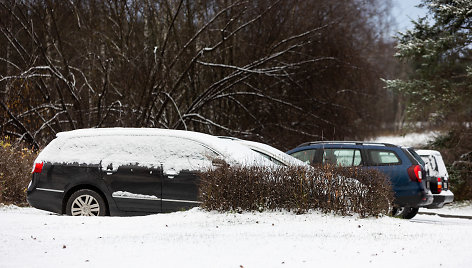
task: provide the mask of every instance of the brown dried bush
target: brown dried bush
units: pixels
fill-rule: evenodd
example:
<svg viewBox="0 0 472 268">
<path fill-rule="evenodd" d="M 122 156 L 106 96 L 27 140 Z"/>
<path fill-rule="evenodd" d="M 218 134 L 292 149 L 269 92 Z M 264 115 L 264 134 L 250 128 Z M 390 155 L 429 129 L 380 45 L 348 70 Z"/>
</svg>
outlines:
<svg viewBox="0 0 472 268">
<path fill-rule="evenodd" d="M 222 211 L 258 211 L 284 209 L 298 213 L 304 213 L 311 209 L 315 209 L 327 213 L 331 212 L 341 215 L 348 215 L 357 212 L 361 217 L 374 216 L 389 213 L 393 199 L 393 194 L 389 180 L 385 175 L 376 170 L 359 168 L 348 168 L 332 166 L 306 167 L 282 167 L 278 168 L 262 167 L 247 167 L 241 166 L 231 167 L 226 166 L 201 173 L 200 197 L 203 209 Z"/>
<path fill-rule="evenodd" d="M 31 179 L 31 173 L 33 162 L 37 155 L 38 154 L 24 145 L 26 144 L 18 143 L 8 138 L 4 138 L 0 140 L 0 203 L 20 205 L 20 206 L 27 205 L 26 198 L 26 189 Z"/>
</svg>

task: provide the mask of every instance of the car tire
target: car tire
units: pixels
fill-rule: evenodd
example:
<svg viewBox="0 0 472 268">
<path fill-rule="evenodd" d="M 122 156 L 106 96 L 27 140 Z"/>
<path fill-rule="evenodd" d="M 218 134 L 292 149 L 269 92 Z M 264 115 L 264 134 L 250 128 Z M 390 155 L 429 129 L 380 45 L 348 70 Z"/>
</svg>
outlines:
<svg viewBox="0 0 472 268">
<path fill-rule="evenodd" d="M 405 208 L 403 213 L 402 214 L 402 218 L 405 219 L 411 219 L 416 216 L 417 212 L 418 214 L 419 208 L 417 207 L 409 207 Z"/>
<path fill-rule="evenodd" d="M 88 189 L 82 189 L 73 193 L 68 200 L 66 207 L 66 214 L 72 216 L 106 216 L 108 213 L 106 204 L 102 196 L 95 191 Z"/>
<path fill-rule="evenodd" d="M 399 217 L 405 219 L 411 219 L 417 215 L 419 208 L 411 207 L 401 207 L 403 208 L 394 207 L 392 211 L 392 216 L 397 217 Z"/>
</svg>

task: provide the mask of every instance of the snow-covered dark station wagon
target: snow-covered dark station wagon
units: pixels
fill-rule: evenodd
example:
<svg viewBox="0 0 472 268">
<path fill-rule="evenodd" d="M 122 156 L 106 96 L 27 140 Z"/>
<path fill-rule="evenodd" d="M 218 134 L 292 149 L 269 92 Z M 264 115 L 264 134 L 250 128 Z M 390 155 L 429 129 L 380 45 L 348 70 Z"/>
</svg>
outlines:
<svg viewBox="0 0 472 268">
<path fill-rule="evenodd" d="M 268 160 L 244 146 L 202 133 L 178 130 L 156 129 L 109 128 L 107 129 L 83 129 L 59 133 L 38 156 L 34 163 L 32 180 L 27 190 L 27 199 L 30 205 L 37 208 L 61 214 L 98 216 L 107 215 L 135 215 L 183 210 L 199 205 L 198 196 L 199 180 L 197 172 L 225 163 L 232 165 L 271 164 Z"/>
</svg>

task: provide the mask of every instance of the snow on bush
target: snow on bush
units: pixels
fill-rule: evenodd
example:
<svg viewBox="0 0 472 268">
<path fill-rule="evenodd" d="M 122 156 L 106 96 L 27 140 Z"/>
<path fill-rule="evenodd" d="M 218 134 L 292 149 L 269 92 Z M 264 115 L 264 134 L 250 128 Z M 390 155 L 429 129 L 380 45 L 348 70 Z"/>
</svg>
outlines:
<svg viewBox="0 0 472 268">
<path fill-rule="evenodd" d="M 362 217 L 375 216 L 389 213 L 393 199 L 393 194 L 390 182 L 386 176 L 378 171 L 373 169 L 351 168 L 334 166 L 304 167 L 288 167 L 272 168 L 266 167 L 225 166 L 201 173 L 200 197 L 203 209 L 222 211 L 258 211 L 284 209 L 300 213 L 304 213 L 312 209 L 316 209 L 326 213 L 332 212 L 342 215 L 357 213 Z"/>
</svg>

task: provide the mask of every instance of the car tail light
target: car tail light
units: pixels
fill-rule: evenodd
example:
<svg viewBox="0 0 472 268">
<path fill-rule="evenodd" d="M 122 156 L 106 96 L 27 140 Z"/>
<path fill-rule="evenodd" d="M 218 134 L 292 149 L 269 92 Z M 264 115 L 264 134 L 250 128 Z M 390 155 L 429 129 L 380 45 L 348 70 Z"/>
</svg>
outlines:
<svg viewBox="0 0 472 268">
<path fill-rule="evenodd" d="M 411 166 L 407 169 L 410 180 L 418 182 L 421 182 L 422 180 L 422 173 L 421 166 L 419 165 L 415 165 Z"/>
<path fill-rule="evenodd" d="M 43 168 L 43 162 L 37 162 L 39 163 L 35 163 L 33 168 L 32 173 L 41 173 Z"/>
<path fill-rule="evenodd" d="M 442 189 L 442 181 L 440 177 L 438 177 L 437 180 L 437 186 L 438 194 L 441 193 Z"/>
</svg>

